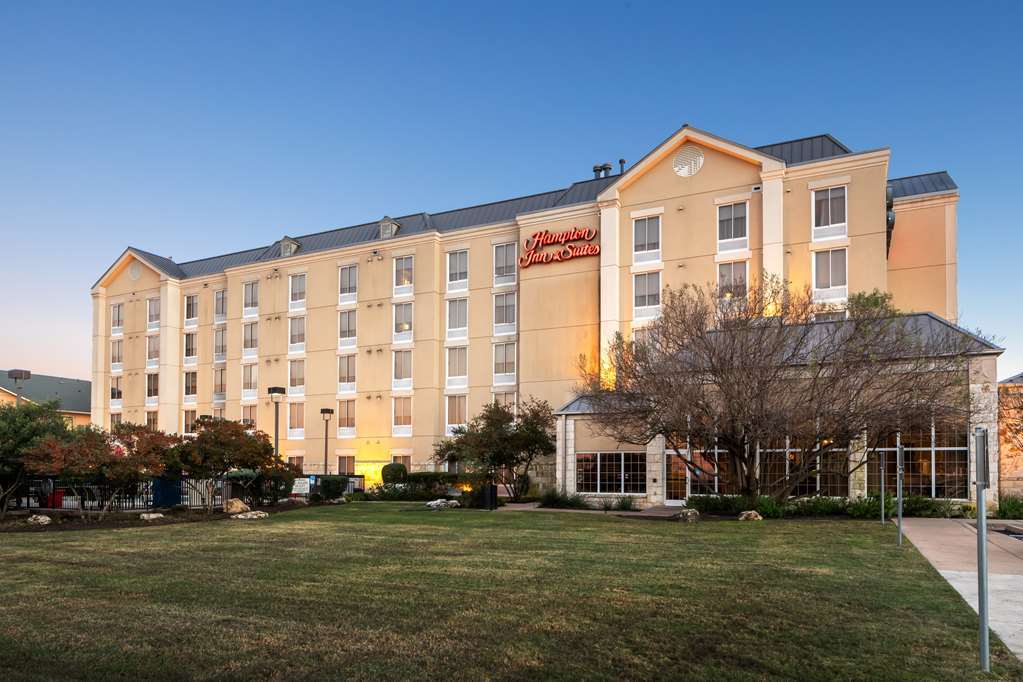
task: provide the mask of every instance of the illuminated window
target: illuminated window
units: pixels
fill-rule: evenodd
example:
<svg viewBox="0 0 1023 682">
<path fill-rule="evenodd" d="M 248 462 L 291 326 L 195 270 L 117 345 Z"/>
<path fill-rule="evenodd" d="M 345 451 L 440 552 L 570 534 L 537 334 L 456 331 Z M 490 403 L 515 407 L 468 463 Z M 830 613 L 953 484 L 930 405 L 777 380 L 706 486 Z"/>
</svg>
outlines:
<svg viewBox="0 0 1023 682">
<path fill-rule="evenodd" d="M 413 256 L 409 255 L 394 258 L 394 291 L 395 295 L 412 294 L 414 271 L 414 260 Z"/>
<path fill-rule="evenodd" d="M 395 339 L 407 337 L 410 341 L 413 327 L 413 303 L 399 303 L 393 305 L 394 330 Z"/>
<path fill-rule="evenodd" d="M 722 263 L 718 265 L 718 296 L 725 299 L 742 298 L 746 297 L 746 282 L 747 262 L 743 262 Z"/>
</svg>

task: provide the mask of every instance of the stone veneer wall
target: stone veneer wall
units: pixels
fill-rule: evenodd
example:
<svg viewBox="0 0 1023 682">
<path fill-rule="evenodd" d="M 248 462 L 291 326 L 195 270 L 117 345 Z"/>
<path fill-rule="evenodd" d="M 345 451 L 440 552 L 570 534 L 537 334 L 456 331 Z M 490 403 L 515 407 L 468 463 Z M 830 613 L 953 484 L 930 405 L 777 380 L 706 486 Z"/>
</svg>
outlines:
<svg viewBox="0 0 1023 682">
<path fill-rule="evenodd" d="M 1001 494 L 1023 495 L 1023 453 L 1008 435 L 1007 430 L 1011 420 L 1017 419 L 1017 415 L 1009 415 L 1004 412 L 1000 414 L 998 443 L 999 447 L 999 488 Z M 1001 401 L 1009 395 L 1023 393 L 1023 384 L 1008 384 L 999 386 L 999 397 Z M 1003 400 L 1002 407 L 1006 409 Z"/>
</svg>

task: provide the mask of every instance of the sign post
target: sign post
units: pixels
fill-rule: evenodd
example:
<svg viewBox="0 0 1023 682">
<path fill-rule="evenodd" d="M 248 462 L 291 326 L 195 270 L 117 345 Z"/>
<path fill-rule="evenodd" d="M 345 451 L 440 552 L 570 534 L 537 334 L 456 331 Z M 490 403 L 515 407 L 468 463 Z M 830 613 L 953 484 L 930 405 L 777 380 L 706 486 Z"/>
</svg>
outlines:
<svg viewBox="0 0 1023 682">
<path fill-rule="evenodd" d="M 900 443 L 897 449 L 897 494 L 898 536 L 898 546 L 902 547 L 903 541 L 903 496 L 904 474 L 904 446 Z"/>
<path fill-rule="evenodd" d="M 976 426 L 975 433 L 976 488 L 977 518 L 977 555 L 978 577 L 978 613 L 980 618 L 979 655 L 981 668 L 985 672 L 990 672 L 989 629 L 988 624 L 988 586 L 987 541 L 985 491 L 989 484 L 988 443 L 988 432 L 986 428 Z"/>
<path fill-rule="evenodd" d="M 886 453 L 882 450 L 880 460 L 880 501 L 881 521 L 881 525 L 885 526 L 885 467 Z"/>
</svg>

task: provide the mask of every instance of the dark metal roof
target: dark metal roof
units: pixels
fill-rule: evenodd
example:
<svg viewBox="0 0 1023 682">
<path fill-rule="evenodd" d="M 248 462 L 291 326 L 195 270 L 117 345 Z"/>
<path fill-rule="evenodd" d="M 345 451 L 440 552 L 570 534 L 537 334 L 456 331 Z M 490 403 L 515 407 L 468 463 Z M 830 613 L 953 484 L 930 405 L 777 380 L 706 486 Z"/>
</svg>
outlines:
<svg viewBox="0 0 1023 682">
<path fill-rule="evenodd" d="M 445 232 L 510 221 L 520 214 L 595 201 L 598 194 L 615 180 L 617 175 L 577 182 L 567 188 L 437 213 L 417 213 L 393 219 L 399 224 L 399 236 L 435 232 Z M 194 278 L 222 272 L 227 268 L 280 258 L 280 240 L 268 246 L 181 263 L 133 247 L 129 248 L 168 276 L 178 279 Z M 379 223 L 375 221 L 292 238 L 300 244 L 297 253 L 302 254 L 345 247 L 379 240 Z"/>
<path fill-rule="evenodd" d="M 1023 384 L 1023 372 L 1022 372 L 1002 380 L 998 383 L 1008 385 Z"/>
<path fill-rule="evenodd" d="M 801 163 L 839 156 L 852 153 L 850 149 L 829 134 L 823 134 L 756 147 L 757 150 L 783 160 L 787 164 Z"/>
<path fill-rule="evenodd" d="M 893 190 L 893 197 L 895 198 L 943 192 L 956 191 L 958 187 L 946 170 L 935 172 L 898 178 L 889 179 L 888 184 Z"/>
<path fill-rule="evenodd" d="M 90 413 L 91 409 L 91 381 L 81 380 L 33 373 L 31 378 L 22 383 L 21 395 L 36 404 L 55 400 L 60 403 L 60 409 L 71 412 Z M 16 394 L 15 382 L 7 377 L 7 370 L 0 370 L 0 388 Z"/>
</svg>

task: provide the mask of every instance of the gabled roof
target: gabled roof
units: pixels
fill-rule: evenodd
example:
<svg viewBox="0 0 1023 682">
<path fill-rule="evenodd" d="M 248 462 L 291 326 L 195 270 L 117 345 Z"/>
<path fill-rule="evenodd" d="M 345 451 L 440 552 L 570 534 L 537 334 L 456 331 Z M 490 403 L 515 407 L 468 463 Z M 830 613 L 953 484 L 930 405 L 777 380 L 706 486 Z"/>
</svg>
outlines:
<svg viewBox="0 0 1023 682">
<path fill-rule="evenodd" d="M 1005 379 L 1001 380 L 998 384 L 1013 385 L 1023 384 L 1023 371 L 1017 374 Z"/>
<path fill-rule="evenodd" d="M 756 147 L 756 149 L 783 160 L 789 165 L 814 161 L 853 153 L 850 149 L 828 133 L 798 139 L 775 143 Z"/>
<path fill-rule="evenodd" d="M 923 174 L 889 179 L 888 184 L 893 189 L 893 197 L 896 199 L 904 197 L 957 191 L 958 187 L 946 170 Z"/>
<path fill-rule="evenodd" d="M 35 403 L 40 403 L 55 400 L 59 401 L 61 411 L 89 414 L 91 410 L 91 381 L 81 380 L 33 373 L 30 379 L 22 382 L 21 396 Z M 0 390 L 16 395 L 15 382 L 7 377 L 7 370 L 0 370 Z"/>
</svg>

